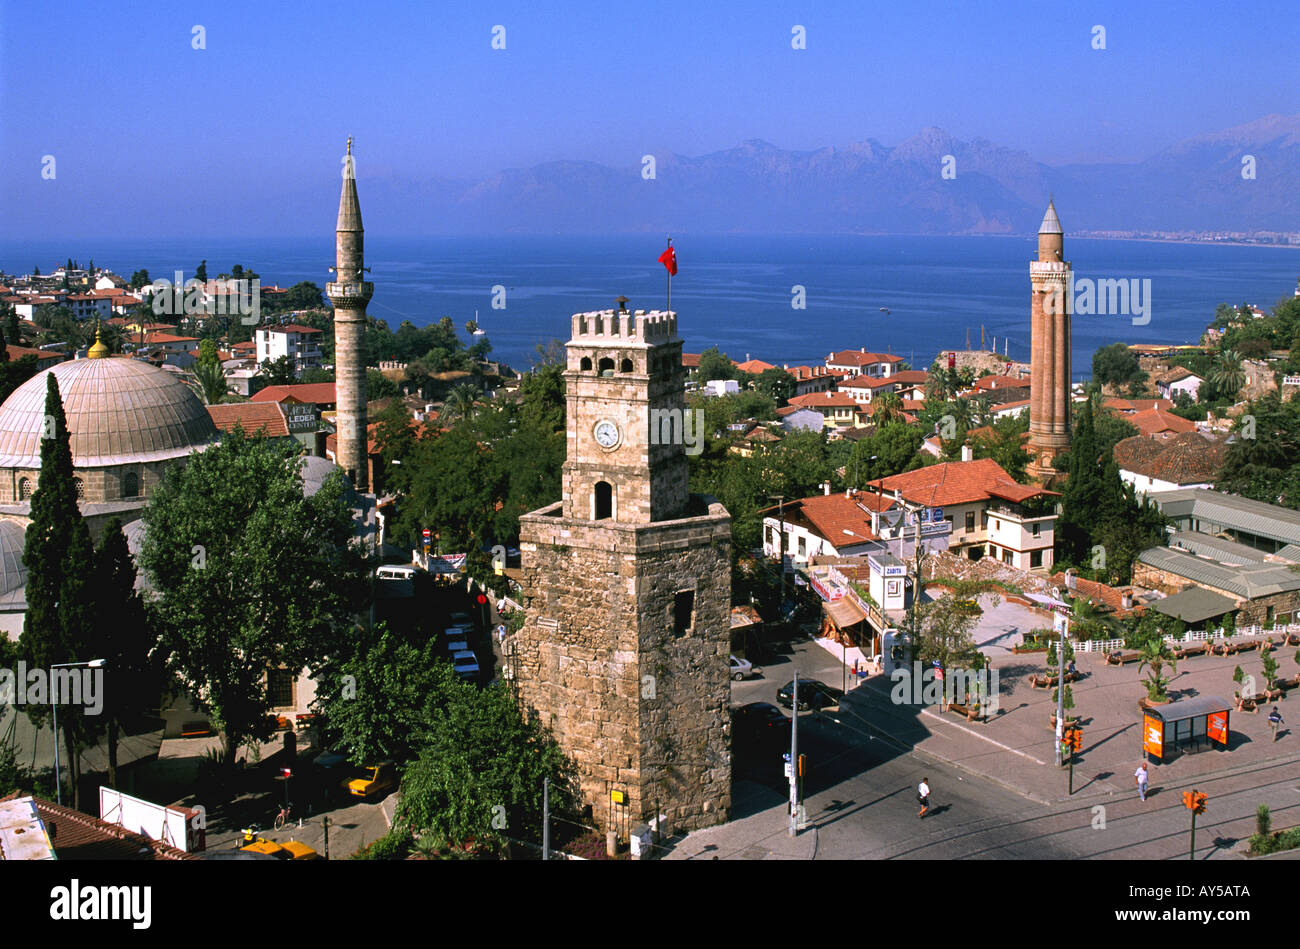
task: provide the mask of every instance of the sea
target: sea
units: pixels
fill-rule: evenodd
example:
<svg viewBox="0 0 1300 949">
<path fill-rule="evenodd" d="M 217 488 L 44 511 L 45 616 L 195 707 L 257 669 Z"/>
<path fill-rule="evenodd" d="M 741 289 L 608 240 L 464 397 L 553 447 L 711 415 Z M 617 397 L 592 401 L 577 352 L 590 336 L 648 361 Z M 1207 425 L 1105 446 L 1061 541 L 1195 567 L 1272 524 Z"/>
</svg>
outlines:
<svg viewBox="0 0 1300 949">
<path fill-rule="evenodd" d="M 916 368 L 925 368 L 942 351 L 994 346 L 1013 360 L 1028 361 L 1030 349 L 1030 260 L 1036 256 L 1036 240 L 1016 237 L 763 236 L 682 234 L 674 237 L 679 269 L 671 284 L 671 301 L 687 353 L 715 346 L 736 361 L 752 358 L 786 366 L 821 363 L 831 351 L 850 349 L 897 353 Z M 466 342 L 473 341 L 463 325 L 475 317 L 492 345 L 491 357 L 523 370 L 535 363 L 539 344 L 568 339 L 571 313 L 612 307 L 621 294 L 633 309 L 661 309 L 668 305 L 667 272 L 658 261 L 666 239 L 655 235 L 392 238 L 367 234 L 365 252 L 375 289 L 368 313 L 395 329 L 404 319 L 421 326 L 450 315 Z M 1144 313 L 1073 316 L 1072 374 L 1087 378 L 1095 349 L 1113 343 L 1196 343 L 1219 303 L 1269 306 L 1295 292 L 1300 256 L 1295 248 L 1070 238 L 1064 244 L 1077 282 L 1123 279 L 1143 289 Z M 333 258 L 333 236 L 312 239 L 0 240 L 0 268 L 9 273 L 49 272 L 72 256 L 84 267 L 90 259 L 127 277 L 137 268 L 170 280 L 179 269 L 187 280 L 204 258 L 211 278 L 238 263 L 259 273 L 264 284 L 327 283 Z"/>
</svg>

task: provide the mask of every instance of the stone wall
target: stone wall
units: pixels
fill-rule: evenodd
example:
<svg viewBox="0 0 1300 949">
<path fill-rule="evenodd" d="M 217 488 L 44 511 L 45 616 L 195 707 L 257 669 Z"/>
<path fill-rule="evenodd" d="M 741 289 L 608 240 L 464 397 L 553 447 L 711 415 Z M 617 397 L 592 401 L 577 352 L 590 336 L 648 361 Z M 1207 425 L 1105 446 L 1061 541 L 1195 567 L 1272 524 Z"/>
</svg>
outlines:
<svg viewBox="0 0 1300 949">
<path fill-rule="evenodd" d="M 514 669 L 523 705 L 536 710 L 578 768 L 582 797 L 602 826 L 608 822 L 610 787 L 626 793 L 629 813 L 617 821 L 636 823 L 653 817 L 656 800 L 674 828 L 692 829 L 724 821 L 730 810 L 729 686 L 730 518 L 720 504 L 712 502 L 706 516 L 646 524 L 599 523 L 561 517 L 561 503 L 521 517 L 522 566 L 527 615 L 524 627 L 512 639 Z M 684 635 L 674 635 L 674 605 L 677 593 L 694 592 L 693 622 Z"/>
</svg>

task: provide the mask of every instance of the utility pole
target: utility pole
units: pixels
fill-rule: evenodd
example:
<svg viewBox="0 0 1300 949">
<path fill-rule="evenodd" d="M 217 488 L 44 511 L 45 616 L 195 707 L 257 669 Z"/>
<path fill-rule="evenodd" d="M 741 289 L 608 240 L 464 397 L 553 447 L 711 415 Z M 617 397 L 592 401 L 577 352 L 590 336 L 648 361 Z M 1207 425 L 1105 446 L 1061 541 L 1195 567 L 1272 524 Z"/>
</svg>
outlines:
<svg viewBox="0 0 1300 949">
<path fill-rule="evenodd" d="M 1065 658 L 1069 632 L 1069 618 L 1067 615 L 1064 619 L 1064 629 L 1057 643 L 1058 673 L 1057 694 L 1056 735 L 1055 764 L 1059 767 L 1062 763 L 1063 755 L 1064 718 Z"/>
<path fill-rule="evenodd" d="M 544 777 L 543 792 L 543 817 L 542 840 L 542 858 L 544 861 L 549 860 L 549 777 Z"/>
<path fill-rule="evenodd" d="M 327 814 L 322 816 L 322 823 L 324 834 L 324 859 L 329 860 L 329 816 Z"/>
<path fill-rule="evenodd" d="M 798 752 L 797 729 L 799 706 L 799 683 L 797 669 L 793 675 L 792 696 L 792 736 L 790 758 L 790 785 L 789 789 L 790 803 L 790 809 L 788 835 L 792 838 L 798 835 Z"/>
</svg>

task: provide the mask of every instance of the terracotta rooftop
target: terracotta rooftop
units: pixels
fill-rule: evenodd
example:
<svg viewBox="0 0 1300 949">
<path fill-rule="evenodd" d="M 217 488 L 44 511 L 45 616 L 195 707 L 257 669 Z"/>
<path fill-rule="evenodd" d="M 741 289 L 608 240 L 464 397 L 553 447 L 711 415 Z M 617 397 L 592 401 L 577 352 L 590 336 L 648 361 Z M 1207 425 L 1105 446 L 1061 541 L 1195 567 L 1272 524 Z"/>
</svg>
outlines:
<svg viewBox="0 0 1300 949">
<path fill-rule="evenodd" d="M 846 393 L 837 391 L 827 391 L 829 392 L 810 393 L 788 399 L 789 404 L 800 407 L 817 409 L 839 407 L 849 408 L 858 407 L 859 403 Z"/>
<path fill-rule="evenodd" d="M 61 860 L 194 860 L 196 856 L 111 823 L 40 798 L 32 797 L 37 815 L 45 825 L 57 858 Z M 14 802 L 26 796 L 16 791 L 0 799 Z"/>
<path fill-rule="evenodd" d="M 976 379 L 974 388 L 983 391 L 1009 387 L 1021 387 L 1025 385 L 1027 380 L 1017 377 L 1001 375 L 990 375 Z"/>
<path fill-rule="evenodd" d="M 826 360 L 828 365 L 832 364 L 861 366 L 873 363 L 894 363 L 903 361 L 902 357 L 884 353 L 869 352 L 864 349 L 834 352 L 829 354 Z"/>
<path fill-rule="evenodd" d="M 875 377 L 861 375 L 840 383 L 838 388 L 843 389 L 858 388 L 856 389 L 876 389 L 896 384 L 897 380 L 893 376 L 883 377 Z"/>
<path fill-rule="evenodd" d="M 900 370 L 892 374 L 889 378 L 895 381 L 901 385 L 923 385 L 927 383 L 929 378 L 929 373 L 922 370 Z"/>
<path fill-rule="evenodd" d="M 233 431 L 237 424 L 247 434 L 263 433 L 269 437 L 283 437 L 289 435 L 285 418 L 279 404 L 272 402 L 247 402 L 226 404 L 208 405 L 207 409 L 217 429 L 223 432 Z"/>
<path fill-rule="evenodd" d="M 691 368 L 698 367 L 700 356 L 702 354 L 690 353 L 682 353 L 681 361 L 683 367 Z"/>
<path fill-rule="evenodd" d="M 768 369 L 776 368 L 773 364 L 765 362 L 761 360 L 751 359 L 741 363 L 737 364 L 737 368 L 746 373 L 759 374 Z"/>
<path fill-rule="evenodd" d="M 1116 615 L 1126 616 L 1132 613 L 1142 614 L 1147 606 L 1136 599 L 1132 587 L 1118 588 L 1076 576 L 1075 581 L 1075 595 L 1084 597 L 1096 604 L 1105 605 Z M 1065 572 L 1059 572 L 1051 576 L 1051 583 L 1065 590 L 1067 586 Z M 1123 597 L 1127 591 L 1132 598 L 1132 605 L 1126 610 L 1123 605 Z"/>
<path fill-rule="evenodd" d="M 1167 411 L 1174 408 L 1173 402 L 1166 399 L 1138 399 L 1132 400 L 1113 397 L 1106 397 L 1102 403 L 1103 407 L 1122 413 L 1130 413 L 1158 408 Z"/>
<path fill-rule="evenodd" d="M 994 497 L 1018 503 L 1033 497 L 1057 496 L 1056 492 L 1048 491 L 1036 486 L 1020 485 L 992 459 L 978 459 L 973 461 L 943 463 L 925 467 L 871 482 L 889 494 L 897 490 L 905 500 L 930 507 L 937 507 L 988 500 Z"/>
<path fill-rule="evenodd" d="M 267 386 L 250 397 L 253 402 L 280 402 L 288 399 L 319 404 L 336 404 L 335 382 L 325 382 L 323 383 L 305 383 Z"/>
<path fill-rule="evenodd" d="M 1197 431 L 1189 431 L 1161 440 L 1143 435 L 1135 436 L 1122 440 L 1115 445 L 1114 456 L 1119 467 L 1125 470 L 1175 484 L 1186 485 L 1216 481 L 1228 452 L 1226 439 L 1208 438 Z"/>
<path fill-rule="evenodd" d="M 1157 407 L 1144 411 L 1139 411 L 1126 417 L 1126 421 L 1135 426 L 1142 435 L 1149 436 L 1165 432 L 1180 433 L 1196 431 L 1196 423 L 1172 414 Z"/>
<path fill-rule="evenodd" d="M 852 545 L 878 540 L 877 536 L 872 530 L 871 510 L 886 510 L 894 502 L 860 491 L 850 497 L 841 491 L 827 495 L 818 495 L 784 503 L 782 512 L 787 522 L 802 523 L 835 546 Z M 770 515 L 778 513 L 778 507 L 774 506 L 759 513 Z"/>
</svg>

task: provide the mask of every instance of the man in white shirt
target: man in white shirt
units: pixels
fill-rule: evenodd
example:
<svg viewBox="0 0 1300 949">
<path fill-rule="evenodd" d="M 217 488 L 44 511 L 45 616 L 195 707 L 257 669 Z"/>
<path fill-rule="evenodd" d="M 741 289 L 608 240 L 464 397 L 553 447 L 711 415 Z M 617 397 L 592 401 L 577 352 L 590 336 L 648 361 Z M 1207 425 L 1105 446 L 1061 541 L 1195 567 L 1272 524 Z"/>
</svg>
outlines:
<svg viewBox="0 0 1300 949">
<path fill-rule="evenodd" d="M 1148 773 L 1146 763 L 1142 762 L 1135 773 L 1135 777 L 1141 800 L 1145 802 L 1148 783 Z"/>
<path fill-rule="evenodd" d="M 921 805 L 921 809 L 918 815 L 919 818 L 923 818 L 929 810 L 929 804 L 930 788 L 928 784 L 928 777 L 924 777 L 918 788 L 918 800 Z"/>
</svg>

